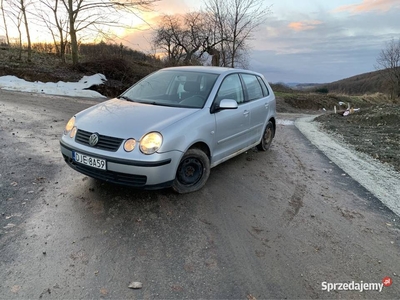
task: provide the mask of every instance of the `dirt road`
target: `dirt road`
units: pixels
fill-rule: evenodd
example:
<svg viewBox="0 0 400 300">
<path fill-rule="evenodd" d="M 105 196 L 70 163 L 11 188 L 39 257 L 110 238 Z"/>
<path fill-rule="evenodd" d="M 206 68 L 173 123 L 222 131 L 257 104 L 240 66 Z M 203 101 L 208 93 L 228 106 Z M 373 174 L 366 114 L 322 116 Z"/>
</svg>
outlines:
<svg viewBox="0 0 400 300">
<path fill-rule="evenodd" d="M 400 245 L 398 217 L 369 192 L 312 145 L 294 125 L 297 114 L 281 114 L 276 137 L 269 153 L 250 151 L 212 169 L 210 179 L 203 189 L 193 194 L 177 195 L 170 190 L 143 191 L 102 183 L 76 173 L 63 162 L 59 149 L 59 138 L 67 119 L 78 111 L 93 104 L 98 100 L 73 99 L 0 91 L 0 279 L 0 299 L 70 299 L 74 298 L 131 299 L 196 299 L 345 298 L 397 298 L 400 293 L 400 263 L 398 256 Z M 379 283 L 388 275 L 394 283 L 380 291 L 332 291 L 322 290 L 330 283 Z M 144 288 L 136 290 L 127 288 L 131 281 L 141 281 Z"/>
</svg>

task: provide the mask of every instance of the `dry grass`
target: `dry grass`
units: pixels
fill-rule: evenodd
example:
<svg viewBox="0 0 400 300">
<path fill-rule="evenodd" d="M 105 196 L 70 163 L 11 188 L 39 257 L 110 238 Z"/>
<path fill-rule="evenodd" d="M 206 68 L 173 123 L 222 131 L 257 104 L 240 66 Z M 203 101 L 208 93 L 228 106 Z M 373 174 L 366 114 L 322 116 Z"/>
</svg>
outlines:
<svg viewBox="0 0 400 300">
<path fill-rule="evenodd" d="M 115 97 L 134 83 L 148 74 L 162 67 L 161 62 L 153 57 L 136 51 L 122 48 L 120 46 L 102 44 L 98 45 L 81 46 L 84 54 L 80 58 L 80 62 L 78 66 L 73 67 L 68 55 L 65 63 L 62 63 L 59 57 L 54 54 L 41 51 L 33 51 L 31 61 L 27 62 L 27 52 L 22 50 L 21 59 L 19 59 L 20 53 L 19 49 L 15 47 L 4 47 L 0 48 L 0 76 L 9 75 L 13 75 L 28 81 L 54 82 L 63 81 L 78 81 L 85 75 L 92 75 L 96 73 L 104 74 L 108 80 L 104 86 L 95 88 L 100 92 L 109 97 Z"/>
</svg>

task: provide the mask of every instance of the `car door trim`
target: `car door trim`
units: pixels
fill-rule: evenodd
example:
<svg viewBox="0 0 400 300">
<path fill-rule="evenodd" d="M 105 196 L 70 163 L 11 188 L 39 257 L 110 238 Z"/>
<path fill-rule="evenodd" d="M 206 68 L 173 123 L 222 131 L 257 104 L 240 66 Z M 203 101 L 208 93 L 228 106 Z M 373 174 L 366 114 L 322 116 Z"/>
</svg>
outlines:
<svg viewBox="0 0 400 300">
<path fill-rule="evenodd" d="M 244 135 L 251 131 L 253 129 L 247 129 L 245 130 L 240 132 L 226 138 L 220 140 L 216 143 L 220 144 L 235 138 L 239 136 Z"/>
</svg>

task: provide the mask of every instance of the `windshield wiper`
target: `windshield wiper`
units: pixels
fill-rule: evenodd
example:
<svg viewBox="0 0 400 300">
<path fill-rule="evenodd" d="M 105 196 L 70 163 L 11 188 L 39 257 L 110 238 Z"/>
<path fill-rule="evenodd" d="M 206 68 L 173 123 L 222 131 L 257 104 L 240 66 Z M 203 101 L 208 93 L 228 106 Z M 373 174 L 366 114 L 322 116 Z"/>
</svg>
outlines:
<svg viewBox="0 0 400 300">
<path fill-rule="evenodd" d="M 123 99 L 131 102 L 135 102 L 135 101 L 126 96 L 120 96 L 116 98 L 119 99 Z"/>
<path fill-rule="evenodd" d="M 157 106 L 161 106 L 174 107 L 178 107 L 180 106 L 174 103 L 166 102 L 150 101 L 140 101 L 139 103 L 147 104 Z"/>
</svg>

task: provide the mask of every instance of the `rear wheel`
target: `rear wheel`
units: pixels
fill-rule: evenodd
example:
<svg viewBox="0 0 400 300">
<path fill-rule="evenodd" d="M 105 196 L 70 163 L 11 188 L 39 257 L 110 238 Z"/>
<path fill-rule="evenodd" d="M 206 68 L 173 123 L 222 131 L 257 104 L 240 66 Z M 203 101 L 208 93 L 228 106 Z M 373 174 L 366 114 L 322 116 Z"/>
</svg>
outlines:
<svg viewBox="0 0 400 300">
<path fill-rule="evenodd" d="M 210 163 L 209 159 L 205 153 L 199 149 L 194 148 L 187 151 L 182 158 L 177 170 L 176 176 L 172 186 L 175 191 L 179 193 L 187 193 L 196 191 L 202 188 L 205 184 L 209 176 L 210 172 Z"/>
<path fill-rule="evenodd" d="M 262 151 L 266 151 L 269 149 L 273 139 L 274 135 L 274 127 L 272 122 L 270 121 L 269 121 L 266 126 L 265 131 L 264 129 L 263 135 L 261 141 L 259 145 L 257 145 L 258 150 Z"/>
</svg>

